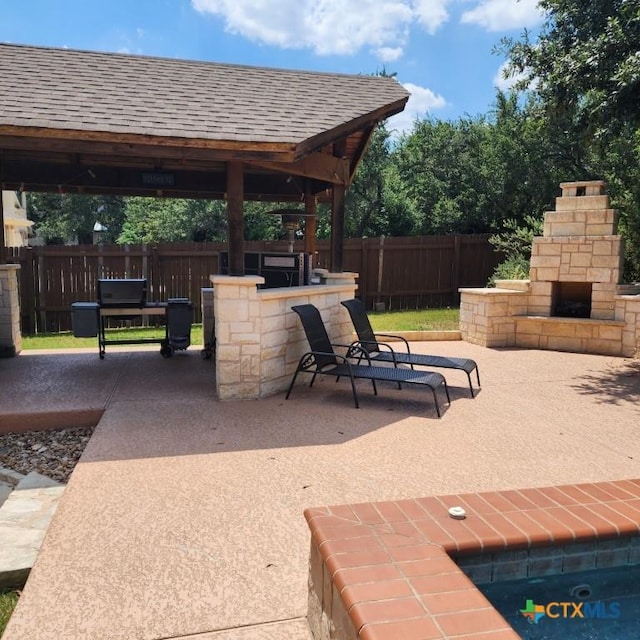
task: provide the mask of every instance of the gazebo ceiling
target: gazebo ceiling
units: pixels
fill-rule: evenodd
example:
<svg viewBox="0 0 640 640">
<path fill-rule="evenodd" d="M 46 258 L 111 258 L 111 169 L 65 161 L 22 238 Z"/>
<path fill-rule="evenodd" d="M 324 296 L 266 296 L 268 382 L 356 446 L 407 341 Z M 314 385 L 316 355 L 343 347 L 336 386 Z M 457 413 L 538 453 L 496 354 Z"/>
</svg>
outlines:
<svg viewBox="0 0 640 640">
<path fill-rule="evenodd" d="M 219 198 L 227 191 L 227 162 L 243 162 L 245 199 L 299 200 L 302 192 L 320 193 L 334 184 L 348 186 L 377 122 L 403 110 L 409 94 L 393 78 L 294 71 L 106 53 L 0 44 L 0 175 L 3 189 Z"/>
</svg>

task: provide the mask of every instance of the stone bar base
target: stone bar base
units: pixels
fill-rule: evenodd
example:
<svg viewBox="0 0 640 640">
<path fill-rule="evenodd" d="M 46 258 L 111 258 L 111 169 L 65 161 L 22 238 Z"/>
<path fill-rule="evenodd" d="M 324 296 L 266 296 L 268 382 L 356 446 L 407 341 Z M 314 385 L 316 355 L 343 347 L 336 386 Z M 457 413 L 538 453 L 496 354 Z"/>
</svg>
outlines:
<svg viewBox="0 0 640 640">
<path fill-rule="evenodd" d="M 261 398 L 286 390 L 300 357 L 310 349 L 297 315 L 291 310 L 291 306 L 312 303 L 319 309 L 332 342 L 345 344 L 350 342 L 353 328 L 347 311 L 339 302 L 355 296 L 357 273 L 327 274 L 322 278 L 323 284 L 310 286 L 257 289 L 265 280 L 259 276 L 247 276 L 241 277 L 212 275 L 216 342 L 216 389 L 218 398 L 222 400 Z"/>
<path fill-rule="evenodd" d="M 12 357 L 21 352 L 20 313 L 18 286 L 18 273 L 21 265 L 9 264 L 2 264 L 0 268 L 0 357 Z"/>
</svg>

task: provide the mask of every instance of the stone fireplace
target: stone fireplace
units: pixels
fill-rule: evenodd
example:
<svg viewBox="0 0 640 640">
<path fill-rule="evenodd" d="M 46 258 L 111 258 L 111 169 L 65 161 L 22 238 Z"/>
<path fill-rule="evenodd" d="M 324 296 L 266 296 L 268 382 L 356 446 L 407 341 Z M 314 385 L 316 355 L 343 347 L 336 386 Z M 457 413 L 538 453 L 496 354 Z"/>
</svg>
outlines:
<svg viewBox="0 0 640 640">
<path fill-rule="evenodd" d="M 621 236 L 617 235 L 617 213 L 611 209 L 603 181 L 561 183 L 562 195 L 556 199 L 555 210 L 545 213 L 543 235 L 533 239 L 529 281 L 498 281 L 496 288 L 476 289 L 461 289 L 461 331 L 464 340 L 486 346 L 516 346 L 629 356 L 637 353 L 640 330 L 640 286 L 621 284 L 624 248 Z"/>
<path fill-rule="evenodd" d="M 546 213 L 544 219 L 543 236 L 533 239 L 530 274 L 531 289 L 535 299 L 530 312 L 546 316 L 604 319 L 614 319 L 615 300 L 622 273 L 623 247 L 622 239 L 617 233 L 617 213 L 609 207 L 609 198 L 604 192 L 605 184 L 601 181 L 565 183 L 561 184 L 562 196 L 556 199 L 556 210 Z"/>
</svg>

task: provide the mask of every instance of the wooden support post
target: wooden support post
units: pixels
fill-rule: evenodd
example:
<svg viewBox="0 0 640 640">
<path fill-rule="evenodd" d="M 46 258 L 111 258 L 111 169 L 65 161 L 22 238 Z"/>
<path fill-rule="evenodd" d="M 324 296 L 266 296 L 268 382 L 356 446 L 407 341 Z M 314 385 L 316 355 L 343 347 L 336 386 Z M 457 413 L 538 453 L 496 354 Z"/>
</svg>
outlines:
<svg viewBox="0 0 640 640">
<path fill-rule="evenodd" d="M 316 202 L 314 194 L 310 190 L 309 185 L 306 185 L 305 194 L 305 253 L 311 255 L 312 267 L 316 267 L 316 231 L 317 227 L 316 222 Z"/>
<path fill-rule="evenodd" d="M 343 272 L 344 235 L 345 201 L 346 185 L 343 183 L 334 183 L 332 189 L 331 233 L 330 256 L 330 271 L 336 273 Z M 342 139 L 334 143 L 333 152 L 333 156 L 337 158 L 344 158 L 346 154 L 346 140 Z"/>
<path fill-rule="evenodd" d="M 339 273 L 343 271 L 344 233 L 345 201 L 345 189 L 344 185 L 334 184 L 332 188 L 331 234 L 330 257 L 330 271 L 334 273 Z"/>
<path fill-rule="evenodd" d="M 240 276 L 245 276 L 244 261 L 244 216 L 243 212 L 244 194 L 244 175 L 243 164 L 238 161 L 229 161 L 227 165 L 227 177 L 226 181 L 227 197 L 228 241 L 229 265 L 229 275 Z"/>
<path fill-rule="evenodd" d="M 2 162 L 0 158 L 0 264 L 7 264 L 7 251 L 5 245 L 5 238 L 4 215 L 3 198 L 2 193 Z"/>
</svg>

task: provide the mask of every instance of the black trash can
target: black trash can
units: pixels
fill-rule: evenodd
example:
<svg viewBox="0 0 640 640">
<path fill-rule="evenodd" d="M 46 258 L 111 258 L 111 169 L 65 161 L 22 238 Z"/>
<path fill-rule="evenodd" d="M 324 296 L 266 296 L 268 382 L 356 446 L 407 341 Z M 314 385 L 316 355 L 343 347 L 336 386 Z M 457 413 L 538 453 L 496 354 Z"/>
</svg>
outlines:
<svg viewBox="0 0 640 640">
<path fill-rule="evenodd" d="M 74 337 L 97 337 L 99 328 L 99 307 L 98 303 L 84 302 L 76 302 L 72 304 L 72 327 Z"/>
<path fill-rule="evenodd" d="M 171 357 L 175 350 L 186 350 L 190 345 L 190 339 L 192 319 L 192 302 L 187 298 L 171 298 L 167 301 L 166 322 L 167 339 L 161 350 L 162 355 L 166 357 Z"/>
</svg>

